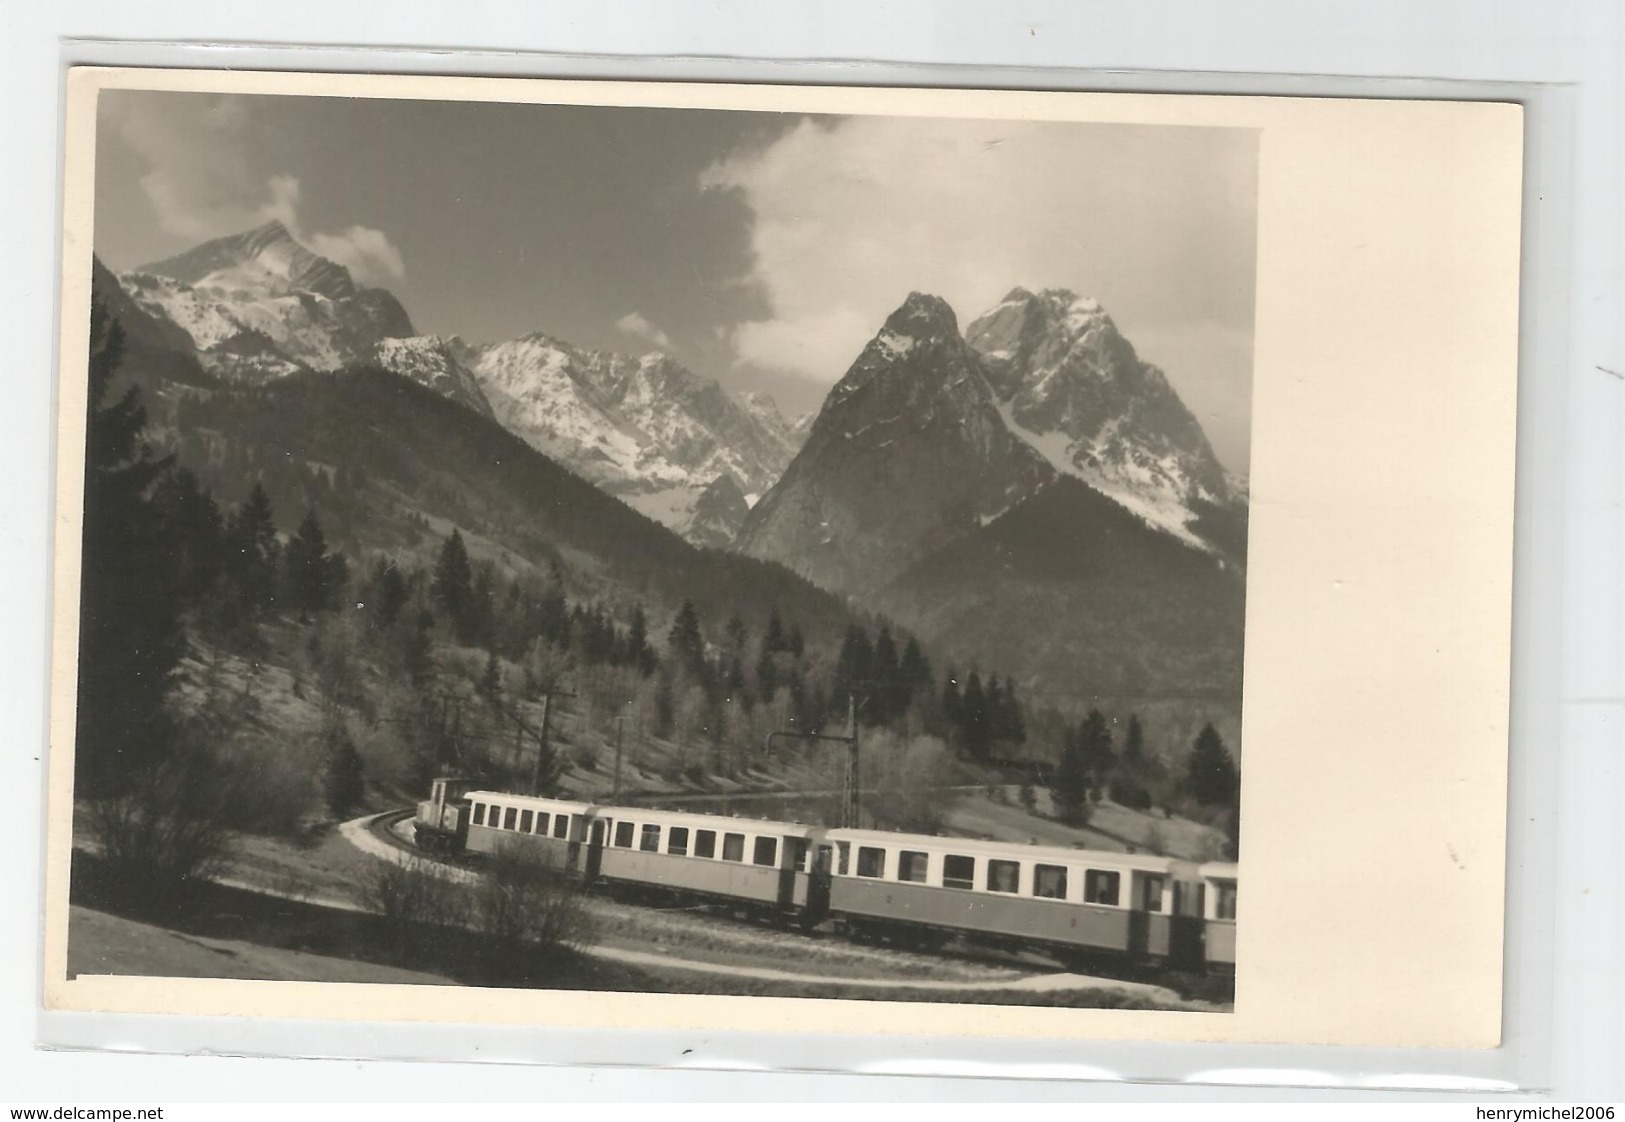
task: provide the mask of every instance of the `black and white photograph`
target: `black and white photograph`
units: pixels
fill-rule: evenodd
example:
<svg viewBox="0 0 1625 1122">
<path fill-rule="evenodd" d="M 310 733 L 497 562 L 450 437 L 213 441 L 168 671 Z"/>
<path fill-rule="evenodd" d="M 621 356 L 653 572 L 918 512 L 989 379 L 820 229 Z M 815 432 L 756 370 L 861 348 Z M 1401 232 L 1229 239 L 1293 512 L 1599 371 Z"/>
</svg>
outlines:
<svg viewBox="0 0 1625 1122">
<path fill-rule="evenodd" d="M 67 973 L 1222 1012 L 1234 1007 L 1243 765 L 1242 724 L 1259 148 L 1256 129 L 1203 125 L 105 89 L 95 109 L 94 234 L 88 323 Z"/>
</svg>

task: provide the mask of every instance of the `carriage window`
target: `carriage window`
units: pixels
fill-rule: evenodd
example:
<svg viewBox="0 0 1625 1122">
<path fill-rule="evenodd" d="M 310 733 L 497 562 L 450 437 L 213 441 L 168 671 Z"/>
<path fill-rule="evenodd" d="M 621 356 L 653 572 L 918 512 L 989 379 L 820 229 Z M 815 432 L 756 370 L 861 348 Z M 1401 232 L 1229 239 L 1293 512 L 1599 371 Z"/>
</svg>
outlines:
<svg viewBox="0 0 1625 1122">
<path fill-rule="evenodd" d="M 1033 896 L 1054 899 L 1065 899 L 1067 888 L 1067 871 L 1066 867 L 1040 864 L 1035 866 L 1033 889 Z"/>
<path fill-rule="evenodd" d="M 711 830 L 698 830 L 695 835 L 694 856 L 702 858 L 714 858 L 716 849 L 716 832 Z"/>
<path fill-rule="evenodd" d="M 614 844 L 618 847 L 625 848 L 632 848 L 634 835 L 634 823 L 626 821 L 616 823 Z"/>
<path fill-rule="evenodd" d="M 547 812 L 537 812 L 534 828 L 534 833 L 544 837 L 548 835 L 550 816 Z"/>
<path fill-rule="evenodd" d="M 668 833 L 668 841 L 667 852 L 674 855 L 687 856 L 689 829 L 682 827 L 671 827 Z"/>
<path fill-rule="evenodd" d="M 640 849 L 647 852 L 659 852 L 659 846 L 661 826 L 653 824 L 646 824 L 642 826 Z"/>
<path fill-rule="evenodd" d="M 961 855 L 945 855 L 943 861 L 943 887 L 968 890 L 974 889 L 975 869 L 975 858 Z"/>
<path fill-rule="evenodd" d="M 570 817 L 564 814 L 558 814 L 554 816 L 553 836 L 560 839 L 564 839 L 568 837 L 570 821 Z"/>
<path fill-rule="evenodd" d="M 1086 873 L 1085 884 L 1085 900 L 1089 903 L 1115 906 L 1118 902 L 1121 875 L 1116 872 L 1090 870 Z"/>
<path fill-rule="evenodd" d="M 769 837 L 759 837 L 755 839 L 753 857 L 753 864 L 764 866 L 773 866 L 777 863 L 778 845 L 778 839 Z"/>
<path fill-rule="evenodd" d="M 723 848 L 723 859 L 727 861 L 742 862 L 744 858 L 744 835 L 736 833 L 729 833 L 724 835 Z"/>
<path fill-rule="evenodd" d="M 848 875 L 850 863 L 850 842 L 837 842 L 838 850 L 838 864 L 837 871 L 838 875 Z"/>
<path fill-rule="evenodd" d="M 1163 899 L 1165 880 L 1162 876 L 1146 876 L 1143 881 L 1142 900 L 1144 910 L 1150 912 L 1161 912 L 1163 908 Z"/>
<path fill-rule="evenodd" d="M 987 889 L 992 892 L 1015 893 L 1019 891 L 1019 877 L 1020 863 L 1016 861 L 990 859 L 987 864 Z"/>
<path fill-rule="evenodd" d="M 533 812 L 529 810 L 521 812 L 519 830 L 523 833 L 530 833 L 532 829 L 533 819 Z"/>
<path fill-rule="evenodd" d="M 809 847 L 805 838 L 795 838 L 790 840 L 793 847 L 794 863 L 795 868 L 804 872 L 808 871 L 809 865 Z"/>
<path fill-rule="evenodd" d="M 516 828 L 517 808 L 513 807 L 508 807 L 505 811 L 503 829 L 512 830 Z"/>
<path fill-rule="evenodd" d="M 861 877 L 867 877 L 878 878 L 883 876 L 885 863 L 885 850 L 877 847 L 859 847 L 857 861 L 857 875 Z"/>
<path fill-rule="evenodd" d="M 923 883 L 927 880 L 928 856 L 925 852 L 911 851 L 900 851 L 899 856 L 897 879 L 901 881 Z"/>
<path fill-rule="evenodd" d="M 1226 920 L 1234 920 L 1236 916 L 1236 885 L 1215 884 L 1215 891 L 1216 895 L 1215 902 L 1216 918 Z"/>
<path fill-rule="evenodd" d="M 484 825 L 485 819 L 486 805 L 482 803 L 475 803 L 473 809 L 472 824 L 477 825 Z"/>
</svg>

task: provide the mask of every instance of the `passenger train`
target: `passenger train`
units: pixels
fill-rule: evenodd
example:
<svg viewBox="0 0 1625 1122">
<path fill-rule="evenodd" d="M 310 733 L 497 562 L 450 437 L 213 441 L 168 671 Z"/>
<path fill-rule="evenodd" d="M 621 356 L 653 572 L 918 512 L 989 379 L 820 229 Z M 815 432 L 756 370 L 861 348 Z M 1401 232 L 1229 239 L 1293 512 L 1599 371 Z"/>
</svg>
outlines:
<svg viewBox="0 0 1625 1122">
<path fill-rule="evenodd" d="M 487 855 L 520 846 L 550 867 L 591 884 L 723 904 L 811 928 L 829 921 L 840 933 L 916 946 L 940 945 L 957 936 L 990 945 L 1047 952 L 1070 964 L 1111 958 L 1220 972 L 1234 970 L 1237 866 L 1227 862 L 1198 863 L 1165 857 L 841 828 L 589 803 L 470 789 L 469 781 L 441 777 L 433 782 L 431 797 L 418 805 L 414 826 L 417 843 L 425 851 Z"/>
</svg>

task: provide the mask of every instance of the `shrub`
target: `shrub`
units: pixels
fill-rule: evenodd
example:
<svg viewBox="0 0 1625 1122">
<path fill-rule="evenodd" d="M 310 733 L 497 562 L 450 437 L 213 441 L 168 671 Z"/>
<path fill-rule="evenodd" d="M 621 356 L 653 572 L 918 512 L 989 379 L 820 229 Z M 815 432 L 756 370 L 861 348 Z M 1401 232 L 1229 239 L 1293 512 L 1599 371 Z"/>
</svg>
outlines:
<svg viewBox="0 0 1625 1122">
<path fill-rule="evenodd" d="M 461 929 L 469 926 L 472 909 L 471 887 L 437 874 L 427 862 L 413 858 L 404 864 L 379 861 L 362 886 L 362 903 L 386 919 L 401 949 L 418 950 L 435 941 L 448 929 Z"/>
<path fill-rule="evenodd" d="M 101 844 L 110 882 L 136 899 L 159 900 L 172 896 L 188 884 L 220 873 L 229 861 L 232 827 L 247 788 L 215 755 L 198 745 L 183 740 L 167 758 L 131 777 L 118 793 L 91 800 L 88 813 L 92 831 Z"/>
<path fill-rule="evenodd" d="M 1110 782 L 1108 792 L 1111 799 L 1118 804 L 1127 808 L 1148 812 L 1152 805 L 1152 798 L 1148 789 L 1136 779 L 1125 777 L 1117 777 Z"/>
<path fill-rule="evenodd" d="M 472 918 L 474 926 L 500 949 L 512 951 L 553 948 L 578 949 L 592 940 L 592 926 L 579 885 L 569 876 L 549 868 L 528 850 L 508 846 L 499 849 L 488 861 L 486 873 L 473 890 Z"/>
<path fill-rule="evenodd" d="M 320 804 L 321 749 L 318 743 L 303 739 L 282 743 L 263 736 L 243 737 L 230 747 L 231 759 L 220 761 L 220 767 L 231 774 L 233 790 L 232 824 L 236 829 L 257 834 L 294 838 L 303 836 Z"/>
</svg>

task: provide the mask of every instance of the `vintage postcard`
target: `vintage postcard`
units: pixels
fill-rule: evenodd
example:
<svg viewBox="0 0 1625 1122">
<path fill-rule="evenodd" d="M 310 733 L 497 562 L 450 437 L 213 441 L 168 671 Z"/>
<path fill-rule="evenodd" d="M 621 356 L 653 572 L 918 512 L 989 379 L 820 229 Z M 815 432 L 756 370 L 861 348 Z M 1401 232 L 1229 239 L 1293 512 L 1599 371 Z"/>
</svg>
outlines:
<svg viewBox="0 0 1625 1122">
<path fill-rule="evenodd" d="M 799 1029 L 1403 1044 L 1494 1044 L 1499 1030 L 1521 122 L 1516 106 L 1233 98 L 605 83 L 80 69 L 69 80 L 45 999 L 56 1008 L 752 1027 Z"/>
</svg>

